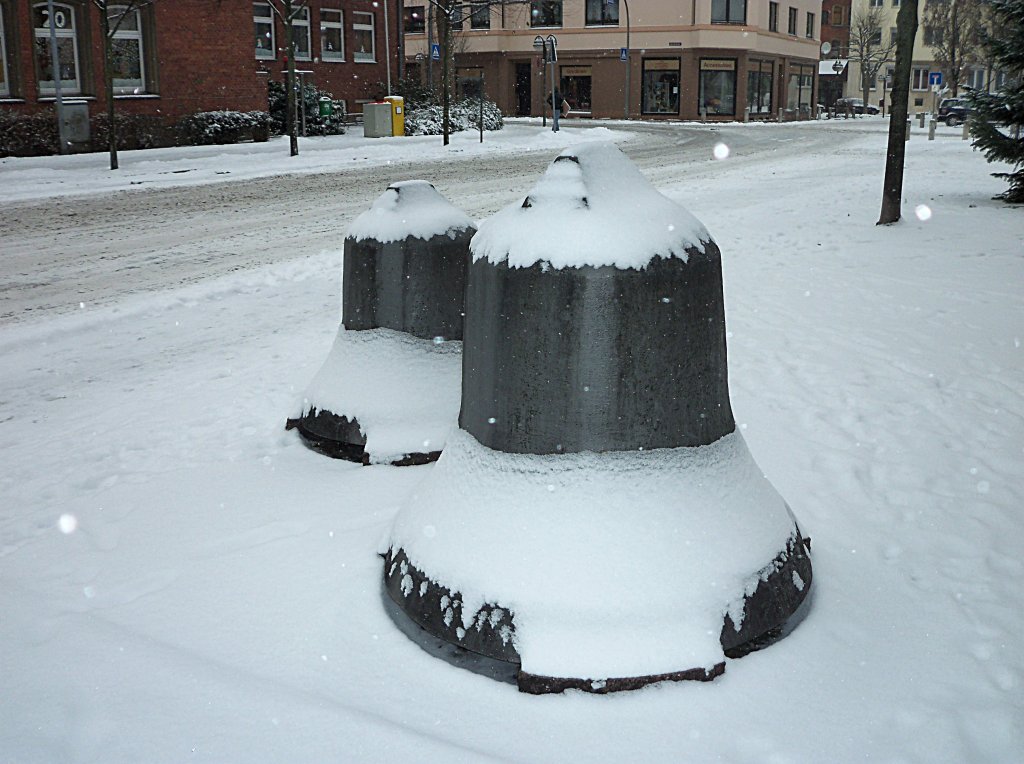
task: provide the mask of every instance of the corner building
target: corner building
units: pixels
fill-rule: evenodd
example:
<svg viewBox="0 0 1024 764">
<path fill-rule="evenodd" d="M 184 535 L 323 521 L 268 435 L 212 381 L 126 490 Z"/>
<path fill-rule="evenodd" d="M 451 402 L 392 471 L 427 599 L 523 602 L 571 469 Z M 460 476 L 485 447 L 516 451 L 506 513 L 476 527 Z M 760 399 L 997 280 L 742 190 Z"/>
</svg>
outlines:
<svg viewBox="0 0 1024 764">
<path fill-rule="evenodd" d="M 482 74 L 487 94 L 507 116 L 539 116 L 550 109 L 546 101 L 551 89 L 550 67 L 533 44 L 537 36 L 557 38 L 556 86 L 569 104 L 574 117 L 696 120 L 704 114 L 709 121 L 810 119 L 814 115 L 820 40 L 820 0 L 616 0 L 534 0 L 524 3 L 470 3 L 463 7 L 454 42 L 457 87 L 461 93 L 473 94 Z M 404 17 L 406 71 L 409 76 L 427 78 L 430 35 L 427 0 L 406 0 Z M 440 62 L 433 62 L 433 78 L 439 80 Z"/>
</svg>

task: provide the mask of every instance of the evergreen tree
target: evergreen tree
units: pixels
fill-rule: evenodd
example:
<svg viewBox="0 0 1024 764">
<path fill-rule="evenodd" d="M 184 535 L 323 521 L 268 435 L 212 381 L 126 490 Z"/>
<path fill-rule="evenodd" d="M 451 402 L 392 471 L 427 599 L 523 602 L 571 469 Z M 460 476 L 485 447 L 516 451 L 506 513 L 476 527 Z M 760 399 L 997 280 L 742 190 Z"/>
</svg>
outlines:
<svg viewBox="0 0 1024 764">
<path fill-rule="evenodd" d="M 975 91 L 967 95 L 972 109 L 970 127 L 974 146 L 982 151 L 989 162 L 1002 161 L 1014 167 L 1012 172 L 992 174 L 1009 180 L 1010 188 L 999 197 L 1014 203 L 1024 203 L 1024 139 L 1021 135 L 1021 127 L 1024 123 L 1024 0 L 990 0 L 991 31 L 985 35 L 985 42 L 995 67 L 1003 71 L 1008 80 L 1000 91 L 994 93 Z"/>
</svg>

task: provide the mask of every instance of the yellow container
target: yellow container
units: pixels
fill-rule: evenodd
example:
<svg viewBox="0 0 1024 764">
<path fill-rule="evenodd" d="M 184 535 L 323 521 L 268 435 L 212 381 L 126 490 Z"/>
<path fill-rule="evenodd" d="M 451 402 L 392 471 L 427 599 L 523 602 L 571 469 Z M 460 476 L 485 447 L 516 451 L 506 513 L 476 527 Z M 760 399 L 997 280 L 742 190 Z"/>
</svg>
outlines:
<svg viewBox="0 0 1024 764">
<path fill-rule="evenodd" d="M 405 136 L 405 127 L 404 98 L 401 96 L 386 96 L 383 100 L 391 104 L 392 122 L 392 136 Z"/>
</svg>

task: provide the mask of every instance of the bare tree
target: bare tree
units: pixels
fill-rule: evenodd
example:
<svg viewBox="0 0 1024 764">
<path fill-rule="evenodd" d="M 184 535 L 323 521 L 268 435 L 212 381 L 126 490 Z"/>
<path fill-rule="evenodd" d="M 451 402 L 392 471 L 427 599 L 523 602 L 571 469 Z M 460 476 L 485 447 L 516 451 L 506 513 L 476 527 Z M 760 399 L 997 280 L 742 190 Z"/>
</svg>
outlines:
<svg viewBox="0 0 1024 764">
<path fill-rule="evenodd" d="M 103 38 L 103 64 L 105 95 L 107 107 L 108 135 L 108 144 L 111 170 L 117 170 L 119 166 L 117 151 L 118 132 L 115 120 L 115 108 L 113 80 L 114 76 L 115 40 L 119 31 L 130 18 L 138 20 L 141 9 L 156 2 L 156 0 L 92 0 L 99 11 L 101 30 Z"/>
<path fill-rule="evenodd" d="M 914 45 L 918 26 L 918 0 L 902 0 L 897 19 L 896 45 L 887 151 L 881 211 L 878 225 L 894 223 L 900 219 L 905 153 L 905 140 Z"/>
<path fill-rule="evenodd" d="M 851 60 L 859 64 L 861 75 L 861 86 L 864 104 L 868 103 L 869 91 L 880 70 L 891 60 L 896 47 L 895 38 L 885 42 L 882 24 L 885 18 L 883 7 L 873 6 L 856 11 L 851 20 L 849 50 Z"/>
<path fill-rule="evenodd" d="M 941 69 L 946 84 L 951 88 L 953 97 L 957 95 L 965 66 L 980 61 L 981 45 L 980 33 L 983 26 L 984 9 L 986 5 L 982 0 L 927 0 L 923 16 L 925 31 L 925 41 L 932 49 L 934 59 Z"/>
<path fill-rule="evenodd" d="M 286 130 L 289 137 L 290 151 L 290 157 L 299 155 L 298 137 L 295 59 L 295 46 L 294 21 L 301 16 L 308 7 L 308 0 L 267 0 L 274 13 L 281 19 L 285 27 L 287 64 L 286 85 Z M 390 56 L 390 50 L 385 53 Z"/>
</svg>

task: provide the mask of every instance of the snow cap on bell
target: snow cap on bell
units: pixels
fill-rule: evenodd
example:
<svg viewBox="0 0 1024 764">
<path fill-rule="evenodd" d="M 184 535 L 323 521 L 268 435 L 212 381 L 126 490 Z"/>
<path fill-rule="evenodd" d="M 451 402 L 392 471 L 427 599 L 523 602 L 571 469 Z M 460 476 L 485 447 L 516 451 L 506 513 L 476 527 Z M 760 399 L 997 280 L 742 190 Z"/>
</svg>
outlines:
<svg viewBox="0 0 1024 764">
<path fill-rule="evenodd" d="M 542 261 L 555 268 L 610 265 L 620 268 L 643 269 L 654 257 L 687 259 L 689 251 L 702 252 L 711 237 L 703 225 L 687 210 L 658 191 L 613 143 L 597 142 L 566 148 L 551 164 L 523 202 L 511 205 L 484 222 L 471 243 L 473 260 L 486 259 L 496 264 L 506 260 L 509 267 L 527 267 Z"/>
<path fill-rule="evenodd" d="M 429 239 L 444 234 L 454 239 L 458 233 L 474 227 L 474 221 L 464 212 L 453 205 L 429 182 L 422 180 L 409 180 L 394 183 L 364 212 L 357 217 L 350 227 L 347 236 L 356 241 L 371 239 L 384 243 L 411 238 Z"/>
</svg>

